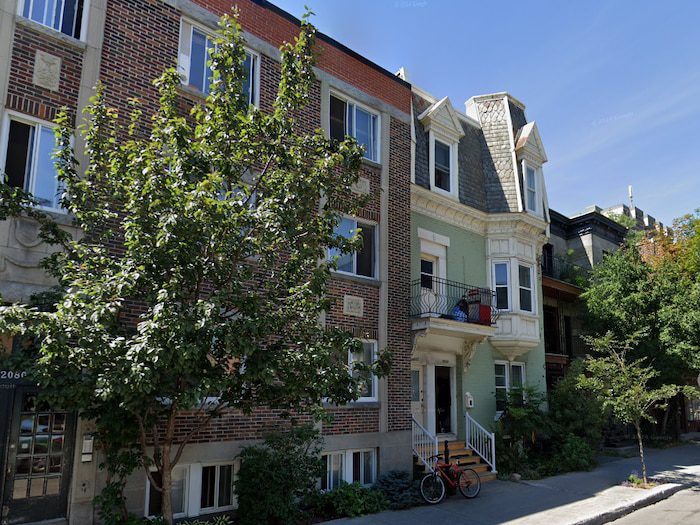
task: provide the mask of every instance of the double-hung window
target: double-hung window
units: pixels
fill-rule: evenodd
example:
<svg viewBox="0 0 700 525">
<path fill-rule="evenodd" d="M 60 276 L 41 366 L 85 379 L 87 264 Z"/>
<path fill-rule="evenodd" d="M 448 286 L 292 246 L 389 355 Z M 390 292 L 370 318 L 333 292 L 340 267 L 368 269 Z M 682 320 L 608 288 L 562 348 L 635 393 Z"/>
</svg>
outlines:
<svg viewBox="0 0 700 525">
<path fill-rule="evenodd" d="M 431 290 L 433 290 L 433 280 L 435 276 L 435 260 L 431 258 L 427 258 L 421 257 L 420 264 L 420 278 L 421 288 Z"/>
<path fill-rule="evenodd" d="M 337 262 L 337 271 L 357 275 L 374 278 L 376 275 L 376 235 L 377 231 L 376 226 L 349 218 L 343 218 L 335 228 L 335 235 L 347 238 L 353 237 L 356 233 L 362 237 L 362 246 L 358 251 L 349 253 L 343 253 L 336 249 L 329 249 L 329 258 L 338 257 Z"/>
<path fill-rule="evenodd" d="M 510 310 L 510 304 L 509 273 L 509 266 L 507 262 L 496 262 L 493 266 L 494 286 L 496 294 L 496 306 L 498 310 Z"/>
<path fill-rule="evenodd" d="M 79 39 L 81 34 L 82 19 L 84 4 L 83 0 L 24 0 L 21 13 L 25 17 L 45 26 L 51 28 L 74 38 Z"/>
<path fill-rule="evenodd" d="M 450 146 L 438 140 L 435 140 L 434 145 L 434 185 L 439 188 L 449 193 L 452 191 L 451 184 L 451 151 Z"/>
<path fill-rule="evenodd" d="M 183 78 L 184 83 L 204 93 L 209 93 L 211 88 L 212 72 L 209 63 L 211 50 L 215 49 L 215 41 L 213 36 L 201 28 L 183 20 L 182 24 L 180 41 L 179 71 Z M 257 98 L 257 79 L 258 57 L 247 50 L 244 65 L 243 93 L 247 98 L 249 104 L 256 104 Z"/>
<path fill-rule="evenodd" d="M 359 401 L 375 401 L 377 398 L 377 380 L 376 376 L 366 371 L 355 370 L 353 365 L 356 363 L 361 363 L 368 366 L 372 364 L 376 358 L 376 341 L 362 341 L 360 349 L 356 352 L 348 352 L 348 363 L 353 377 L 359 379 L 361 388 Z"/>
<path fill-rule="evenodd" d="M 532 267 L 530 266 L 520 264 L 518 267 L 519 285 L 519 290 L 520 310 L 528 312 L 534 312 Z"/>
<path fill-rule="evenodd" d="M 228 464 L 212 465 L 206 465 L 202 467 L 202 474 L 200 504 L 200 508 L 202 512 L 213 512 L 233 508 L 233 481 L 234 467 L 232 463 Z"/>
<path fill-rule="evenodd" d="M 538 212 L 537 199 L 537 171 L 532 167 L 526 164 L 526 203 L 528 211 L 536 213 Z"/>
<path fill-rule="evenodd" d="M 324 466 L 324 474 L 321 478 L 320 487 L 322 491 L 338 489 L 342 483 L 352 483 L 357 482 L 363 485 L 370 485 L 376 481 L 377 464 L 376 457 L 376 450 L 372 449 L 364 450 L 348 450 L 329 453 L 321 455 Z"/>
<path fill-rule="evenodd" d="M 20 188 L 32 194 L 40 206 L 51 209 L 59 209 L 62 189 L 58 181 L 53 158 L 53 153 L 56 147 L 56 141 L 53 128 L 41 123 L 23 120 L 10 116 L 8 123 L 7 139 L 4 170 L 6 175 L 6 181 L 9 186 Z"/>
<path fill-rule="evenodd" d="M 330 138 L 343 141 L 346 135 L 354 137 L 360 145 L 364 147 L 364 158 L 379 163 L 379 116 L 351 101 L 343 99 L 334 95 L 330 95 Z"/>
<path fill-rule="evenodd" d="M 525 367 L 524 363 L 514 362 L 510 363 L 506 361 L 496 361 L 494 365 L 496 405 L 496 409 L 498 413 L 502 412 L 506 407 L 509 394 L 512 390 L 516 391 L 522 394 L 522 390 L 525 384 Z"/>
</svg>

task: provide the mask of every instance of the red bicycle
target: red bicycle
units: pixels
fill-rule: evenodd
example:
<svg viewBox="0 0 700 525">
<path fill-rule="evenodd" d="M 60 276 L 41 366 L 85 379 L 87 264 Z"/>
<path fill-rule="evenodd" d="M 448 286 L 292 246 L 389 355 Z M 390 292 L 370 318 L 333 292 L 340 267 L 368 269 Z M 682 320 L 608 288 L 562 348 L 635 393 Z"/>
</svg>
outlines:
<svg viewBox="0 0 700 525">
<path fill-rule="evenodd" d="M 446 492 L 446 483 L 452 488 L 458 488 L 461 494 L 466 498 L 474 498 L 479 494 L 481 485 L 480 477 L 477 472 L 469 468 L 461 468 L 457 463 L 448 463 L 439 461 L 439 456 L 435 455 L 428 460 L 436 459 L 435 469 L 422 478 L 420 485 L 420 492 L 425 501 L 430 504 L 436 504 L 444 499 Z"/>
</svg>

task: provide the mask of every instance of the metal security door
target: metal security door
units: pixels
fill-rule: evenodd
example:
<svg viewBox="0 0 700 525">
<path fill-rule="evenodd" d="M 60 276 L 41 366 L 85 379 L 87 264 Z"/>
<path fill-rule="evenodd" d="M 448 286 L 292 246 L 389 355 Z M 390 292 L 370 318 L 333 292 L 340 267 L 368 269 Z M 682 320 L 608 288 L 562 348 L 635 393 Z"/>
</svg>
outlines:
<svg viewBox="0 0 700 525">
<path fill-rule="evenodd" d="M 74 428 L 74 418 L 69 412 L 52 410 L 46 406 L 41 406 L 37 401 L 37 393 L 35 388 L 18 387 L 15 392 L 15 396 L 11 430 L 7 448 L 7 460 L 5 464 L 5 484 L 3 494 L 3 525 L 8 525 L 66 517 L 67 500 L 70 478 Z"/>
</svg>

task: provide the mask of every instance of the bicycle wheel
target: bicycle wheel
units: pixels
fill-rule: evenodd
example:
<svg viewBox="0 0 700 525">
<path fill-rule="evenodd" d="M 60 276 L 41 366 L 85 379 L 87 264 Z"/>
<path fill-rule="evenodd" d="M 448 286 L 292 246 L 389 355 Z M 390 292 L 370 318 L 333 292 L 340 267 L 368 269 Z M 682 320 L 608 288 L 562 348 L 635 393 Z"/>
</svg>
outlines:
<svg viewBox="0 0 700 525">
<path fill-rule="evenodd" d="M 440 476 L 435 473 L 429 473 L 421 480 L 420 489 L 421 494 L 425 501 L 430 504 L 437 504 L 445 497 L 445 485 Z"/>
<path fill-rule="evenodd" d="M 459 492 L 466 498 L 474 498 L 479 494 L 481 485 L 480 478 L 477 472 L 471 469 L 464 469 L 460 474 L 458 481 Z"/>
</svg>

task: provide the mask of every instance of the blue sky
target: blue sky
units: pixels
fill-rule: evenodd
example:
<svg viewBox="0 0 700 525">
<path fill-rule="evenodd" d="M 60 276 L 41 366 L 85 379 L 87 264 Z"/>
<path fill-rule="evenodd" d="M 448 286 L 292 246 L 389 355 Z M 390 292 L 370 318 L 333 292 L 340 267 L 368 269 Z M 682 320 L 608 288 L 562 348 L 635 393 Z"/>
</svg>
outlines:
<svg viewBox="0 0 700 525">
<path fill-rule="evenodd" d="M 594 203 L 604 207 L 627 201 L 627 185 L 633 184 L 635 205 L 668 225 L 676 217 L 700 207 L 700 35 L 700 2 L 668 0 L 664 2 L 612 1 L 547 2 L 538 0 L 461 2 L 441 0 L 271 0 L 277 5 L 299 18 L 307 3 L 317 15 L 311 18 L 317 28 L 392 72 L 406 66 L 411 82 L 440 98 L 447 95 L 459 111 L 470 96 L 506 90 L 525 104 L 528 120 L 536 120 L 550 161 L 544 167 L 550 206 L 564 214 L 573 214 Z"/>
</svg>

